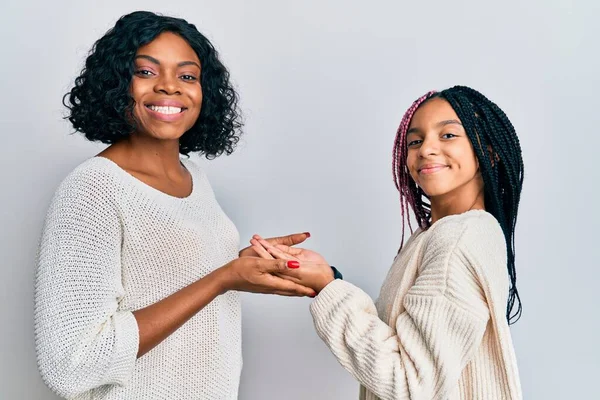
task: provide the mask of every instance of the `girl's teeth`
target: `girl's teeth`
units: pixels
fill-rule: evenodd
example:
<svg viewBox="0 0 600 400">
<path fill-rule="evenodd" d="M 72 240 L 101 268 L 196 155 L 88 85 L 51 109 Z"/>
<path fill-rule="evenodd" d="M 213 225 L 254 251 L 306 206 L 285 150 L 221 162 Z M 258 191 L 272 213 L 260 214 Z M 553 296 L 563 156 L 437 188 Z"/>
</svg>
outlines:
<svg viewBox="0 0 600 400">
<path fill-rule="evenodd" d="M 154 111 L 157 112 L 164 114 L 174 114 L 179 113 L 183 110 L 182 109 L 178 107 L 166 106 L 158 106 L 150 105 L 149 108 Z"/>
</svg>

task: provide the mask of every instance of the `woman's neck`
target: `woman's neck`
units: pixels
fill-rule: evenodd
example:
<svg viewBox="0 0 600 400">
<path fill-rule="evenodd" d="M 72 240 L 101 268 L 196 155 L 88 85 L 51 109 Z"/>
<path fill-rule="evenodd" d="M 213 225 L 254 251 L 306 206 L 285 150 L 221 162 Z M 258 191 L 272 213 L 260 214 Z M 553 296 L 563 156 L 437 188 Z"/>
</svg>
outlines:
<svg viewBox="0 0 600 400">
<path fill-rule="evenodd" d="M 178 140 L 162 140 L 139 135 L 131 135 L 130 137 L 112 145 L 100 154 L 113 160 L 123 168 L 127 170 L 134 171 L 152 176 L 170 176 L 182 174 L 182 168 L 179 157 L 179 144 Z"/>
</svg>

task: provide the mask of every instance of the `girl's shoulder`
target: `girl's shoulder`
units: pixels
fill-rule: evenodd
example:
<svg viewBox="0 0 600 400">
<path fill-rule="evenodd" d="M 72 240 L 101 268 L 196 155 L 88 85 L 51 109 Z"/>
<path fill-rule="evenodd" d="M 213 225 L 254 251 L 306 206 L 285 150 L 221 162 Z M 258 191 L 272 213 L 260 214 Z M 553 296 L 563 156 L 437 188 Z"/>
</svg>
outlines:
<svg viewBox="0 0 600 400">
<path fill-rule="evenodd" d="M 473 252 L 483 252 L 489 254 L 490 252 L 496 252 L 500 255 L 505 255 L 506 251 L 505 237 L 500 225 L 495 217 L 489 212 L 482 210 L 472 210 L 461 214 L 453 215 L 442 218 L 432 225 L 428 231 L 428 247 L 447 248 L 448 250 L 463 249 L 469 249 Z"/>
</svg>

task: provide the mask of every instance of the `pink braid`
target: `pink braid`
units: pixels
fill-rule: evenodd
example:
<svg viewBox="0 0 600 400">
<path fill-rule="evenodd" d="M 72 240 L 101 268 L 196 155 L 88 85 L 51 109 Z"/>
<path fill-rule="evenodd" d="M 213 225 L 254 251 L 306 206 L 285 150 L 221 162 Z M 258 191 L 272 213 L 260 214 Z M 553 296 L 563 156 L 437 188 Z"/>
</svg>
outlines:
<svg viewBox="0 0 600 400">
<path fill-rule="evenodd" d="M 413 210 L 413 212 L 417 213 L 416 207 L 417 201 L 413 192 L 408 185 L 413 181 L 406 167 L 407 157 L 407 147 L 406 140 L 407 132 L 414 114 L 421 104 L 438 92 L 430 91 L 417 99 L 409 108 L 405 113 L 398 129 L 394 144 L 392 169 L 395 183 L 400 195 L 400 199 L 402 220 L 402 243 L 404 243 L 405 226 L 407 221 L 412 235 L 413 231 L 408 212 L 410 206 Z M 423 221 L 418 221 L 421 226 Z"/>
</svg>

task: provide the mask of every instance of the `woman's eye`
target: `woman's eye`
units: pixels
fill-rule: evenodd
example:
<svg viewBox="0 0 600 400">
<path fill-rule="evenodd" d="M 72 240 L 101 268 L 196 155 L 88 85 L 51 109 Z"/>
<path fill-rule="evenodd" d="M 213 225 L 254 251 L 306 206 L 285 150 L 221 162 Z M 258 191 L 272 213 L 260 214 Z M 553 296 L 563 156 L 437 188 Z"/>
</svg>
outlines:
<svg viewBox="0 0 600 400">
<path fill-rule="evenodd" d="M 423 141 L 421 140 L 414 140 L 409 142 L 408 143 L 408 147 L 413 147 L 421 143 Z"/>
<path fill-rule="evenodd" d="M 447 133 L 442 135 L 442 138 L 446 139 L 450 139 L 458 136 L 456 135 L 451 133 Z"/>
<path fill-rule="evenodd" d="M 152 72 L 148 70 L 139 70 L 135 71 L 135 74 L 139 76 L 143 76 L 146 77 L 154 75 L 153 72 Z"/>
</svg>

